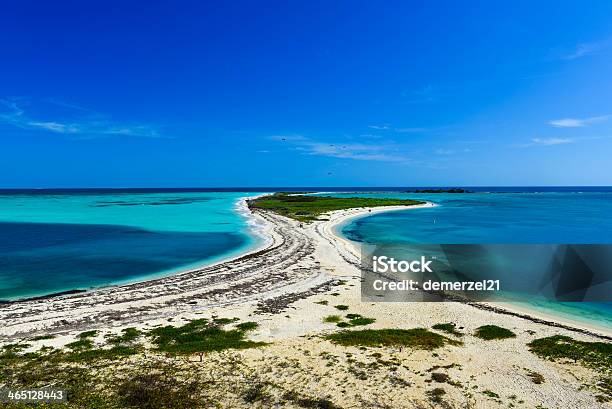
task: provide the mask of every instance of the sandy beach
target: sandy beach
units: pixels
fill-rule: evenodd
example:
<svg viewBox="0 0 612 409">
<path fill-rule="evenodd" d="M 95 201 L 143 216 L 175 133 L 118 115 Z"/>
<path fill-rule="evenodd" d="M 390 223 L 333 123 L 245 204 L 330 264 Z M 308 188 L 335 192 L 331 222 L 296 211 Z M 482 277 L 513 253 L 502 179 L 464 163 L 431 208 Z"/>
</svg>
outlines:
<svg viewBox="0 0 612 409">
<path fill-rule="evenodd" d="M 232 352 L 245 373 L 257 373 L 260 378 L 309 396 L 327 397 L 340 407 L 354 408 L 369 407 L 413 408 L 433 407 L 427 393 L 435 386 L 443 387 L 445 407 L 540 407 L 554 408 L 587 407 L 610 407 L 596 399 L 597 372 L 577 364 L 552 362 L 537 358 L 525 345 L 535 339 L 559 334 L 585 341 L 601 341 L 612 334 L 597 328 L 577 327 L 564 323 L 549 321 L 552 317 L 534 317 L 523 311 L 502 310 L 502 305 L 485 306 L 454 302 L 432 303 L 365 303 L 361 301 L 358 249 L 355 244 L 335 234 L 335 228 L 353 218 L 380 212 L 408 209 L 399 207 L 344 210 L 325 215 L 325 219 L 305 224 L 263 210 L 253 210 L 251 217 L 269 238 L 264 248 L 228 261 L 149 281 L 98 289 L 79 294 L 0 305 L 0 344 L 28 340 L 31 352 L 43 346 L 61 347 L 74 340 L 79 332 L 98 329 L 97 341 L 128 326 L 146 330 L 162 325 L 185 323 L 196 318 L 233 317 L 256 322 L 260 325 L 250 336 L 251 340 L 270 343 L 267 347 Z M 461 337 L 462 345 L 448 345 L 434 353 L 424 350 L 378 348 L 375 356 L 371 350 L 335 345 L 320 336 L 341 330 L 334 324 L 324 322 L 324 317 L 339 313 L 338 304 L 348 312 L 376 319 L 368 328 L 430 328 L 435 324 L 452 322 L 465 336 Z M 471 336 L 479 326 L 492 324 L 511 329 L 516 338 L 488 341 Z M 184 364 L 203 373 L 215 370 L 228 356 L 212 354 L 204 363 L 193 364 L 189 359 Z M 432 385 L 431 372 L 444 372 L 453 381 Z M 546 380 L 541 383 L 533 383 L 531 373 L 538 373 Z M 53 334 L 54 339 L 31 341 L 32 337 Z M 391 361 L 401 363 L 390 367 L 379 363 Z M 429 203 L 411 208 L 433 206 Z"/>
</svg>

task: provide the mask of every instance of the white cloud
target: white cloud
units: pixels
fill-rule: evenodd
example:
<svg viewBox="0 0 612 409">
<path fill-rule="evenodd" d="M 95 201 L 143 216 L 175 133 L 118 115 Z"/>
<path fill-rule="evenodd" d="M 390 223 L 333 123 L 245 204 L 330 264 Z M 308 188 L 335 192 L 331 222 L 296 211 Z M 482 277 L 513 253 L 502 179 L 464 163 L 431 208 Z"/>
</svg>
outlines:
<svg viewBox="0 0 612 409">
<path fill-rule="evenodd" d="M 410 162 L 409 158 L 397 152 L 392 146 L 381 144 L 353 143 L 320 142 L 298 135 L 289 135 L 285 136 L 274 136 L 270 139 L 289 143 L 292 148 L 308 155 L 322 156 L 343 159 L 370 161 L 395 162 Z"/>
<path fill-rule="evenodd" d="M 528 143 L 519 146 L 521 147 L 544 146 L 551 146 L 567 144 L 574 143 L 575 141 L 569 138 L 560 138 L 553 137 L 549 138 L 534 138 Z"/>
<path fill-rule="evenodd" d="M 602 115 L 604 116 L 599 116 L 587 118 L 567 118 L 552 120 L 547 123 L 553 127 L 562 128 L 567 128 L 584 127 L 592 124 L 604 122 L 608 120 L 612 115 Z"/>
<path fill-rule="evenodd" d="M 573 142 L 573 140 L 568 138 L 556 138 L 552 137 L 554 138 L 536 138 L 532 139 L 532 142 L 536 144 L 545 145 L 555 145 L 571 143 Z"/>
<path fill-rule="evenodd" d="M 379 130 L 388 130 L 390 129 L 390 125 L 388 124 L 383 124 L 381 125 L 369 125 L 368 127 L 372 129 Z"/>
<path fill-rule="evenodd" d="M 572 50 L 561 55 L 561 59 L 568 60 L 573 60 L 594 54 L 606 47 L 606 43 L 580 43 L 575 46 Z"/>
<path fill-rule="evenodd" d="M 0 111 L 0 123 L 5 123 L 22 129 L 46 131 L 52 133 L 76 135 L 88 137 L 117 135 L 155 138 L 162 137 L 156 127 L 143 124 L 131 124 L 121 123 L 107 119 L 100 119 L 100 115 L 95 115 L 95 120 L 89 115 L 83 116 L 81 112 L 70 120 L 65 119 L 49 120 L 34 119 L 28 116 L 21 104 L 14 100 L 0 99 L 0 104 L 5 107 L 4 113 Z M 56 105 L 61 105 L 65 108 L 71 108 L 74 106 L 67 104 L 62 104 L 52 100 L 47 100 Z M 73 109 L 77 111 L 83 111 L 83 108 Z"/>
</svg>

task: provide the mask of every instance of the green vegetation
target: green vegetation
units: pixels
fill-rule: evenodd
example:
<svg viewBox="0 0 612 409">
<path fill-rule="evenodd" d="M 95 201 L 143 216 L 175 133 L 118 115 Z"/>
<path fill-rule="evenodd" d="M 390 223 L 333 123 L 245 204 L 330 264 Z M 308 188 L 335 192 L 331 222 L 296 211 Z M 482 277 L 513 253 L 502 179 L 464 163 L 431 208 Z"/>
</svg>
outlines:
<svg viewBox="0 0 612 409">
<path fill-rule="evenodd" d="M 56 336 L 52 335 L 41 335 L 43 336 L 37 336 L 30 339 L 33 341 L 35 341 L 46 340 L 52 339 Z"/>
<path fill-rule="evenodd" d="M 425 203 L 421 201 L 377 198 L 361 198 L 357 197 L 349 198 L 341 198 L 326 196 L 302 195 L 290 195 L 283 193 L 277 193 L 277 194 L 265 196 L 255 199 L 249 201 L 249 207 L 273 211 L 281 215 L 295 219 L 299 221 L 306 222 L 317 220 L 322 214 L 333 211 L 353 208 L 368 207 L 393 206 L 409 206 Z"/>
<path fill-rule="evenodd" d="M 255 322 L 244 322 L 237 325 L 235 327 L 242 331 L 248 331 L 255 330 L 259 325 Z"/>
<path fill-rule="evenodd" d="M 373 318 L 362 317 L 361 315 L 357 314 L 347 314 L 347 316 L 346 316 L 349 320 L 349 322 L 348 322 L 350 326 L 363 326 L 371 324 L 377 321 Z"/>
<path fill-rule="evenodd" d="M 325 338 L 337 344 L 348 346 L 362 346 L 369 347 L 392 346 L 404 346 L 419 349 L 432 350 L 443 346 L 447 344 L 454 345 L 460 345 L 460 342 L 452 340 L 443 336 L 429 331 L 423 328 L 416 328 L 414 329 L 390 329 L 372 330 L 344 331 L 326 336 Z"/>
<path fill-rule="evenodd" d="M 92 340 L 85 338 L 83 338 L 68 344 L 65 346 L 75 351 L 80 351 L 89 349 L 93 348 L 94 345 Z"/>
<path fill-rule="evenodd" d="M 560 359 L 566 359 L 574 361 L 602 372 L 608 372 L 612 371 L 612 343 L 596 342 L 588 342 L 575 340 L 567 336 L 556 335 L 554 336 L 537 339 L 528 344 L 529 350 L 541 357 L 552 361 Z"/>
<path fill-rule="evenodd" d="M 78 335 L 78 338 L 83 339 L 95 337 L 97 335 L 97 331 L 95 330 L 90 330 L 92 331 L 87 331 L 83 332 Z"/>
<path fill-rule="evenodd" d="M 441 404 L 443 401 L 442 397 L 446 394 L 445 390 L 441 388 L 435 388 L 435 389 L 427 391 L 426 394 L 431 402 Z"/>
<path fill-rule="evenodd" d="M 482 393 L 487 396 L 495 399 L 499 399 L 499 395 L 496 393 L 489 390 L 484 390 Z"/>
<path fill-rule="evenodd" d="M 345 311 L 349 309 L 349 306 L 345 305 L 336 305 L 335 308 L 341 311 Z"/>
<path fill-rule="evenodd" d="M 364 317 L 359 314 L 348 313 L 345 317 L 349 320 L 344 322 L 342 317 L 338 315 L 331 315 L 324 317 L 323 322 L 328 323 L 336 323 L 338 327 L 345 328 L 357 326 L 363 326 L 371 324 L 377 321 L 373 318 Z"/>
<path fill-rule="evenodd" d="M 531 370 L 527 370 L 527 375 L 531 380 L 534 384 L 541 384 L 545 382 L 545 379 L 543 375 L 537 372 Z"/>
<path fill-rule="evenodd" d="M 127 406 L 131 407 L 155 409 L 159 408 L 184 409 L 189 409 L 201 406 L 202 402 L 198 395 L 198 383 L 193 381 L 187 382 L 180 382 L 175 378 L 162 373 L 141 373 L 127 379 L 118 386 L 118 394 L 122 403 Z"/>
<path fill-rule="evenodd" d="M 460 332 L 456 330 L 456 325 L 453 323 L 440 323 L 432 326 L 433 329 L 440 330 L 455 336 L 463 336 L 463 333 Z"/>
<path fill-rule="evenodd" d="M 431 375 L 432 380 L 439 383 L 447 383 L 450 379 L 449 375 L 446 374 L 441 372 L 432 372 Z"/>
<path fill-rule="evenodd" d="M 108 338 L 108 343 L 116 345 L 126 344 L 130 344 L 134 342 L 141 336 L 141 332 L 135 328 L 129 327 L 131 328 L 126 328 L 122 330 L 122 335 L 112 336 Z"/>
<path fill-rule="evenodd" d="M 266 343 L 249 341 L 244 338 L 248 330 L 239 328 L 229 330 L 225 330 L 219 325 L 215 323 L 211 323 L 205 319 L 198 319 L 179 327 L 167 326 L 154 329 L 150 332 L 153 344 L 157 345 L 157 350 L 174 354 L 189 354 L 199 352 L 221 351 L 227 349 L 242 349 L 256 347 L 264 345 Z M 253 329 L 252 324 L 248 324 L 249 329 Z"/>
<path fill-rule="evenodd" d="M 505 328 L 494 325 L 486 325 L 480 327 L 476 329 L 475 336 L 482 339 L 487 340 L 501 339 L 512 338 L 516 337 L 516 334 L 509 330 Z"/>
</svg>

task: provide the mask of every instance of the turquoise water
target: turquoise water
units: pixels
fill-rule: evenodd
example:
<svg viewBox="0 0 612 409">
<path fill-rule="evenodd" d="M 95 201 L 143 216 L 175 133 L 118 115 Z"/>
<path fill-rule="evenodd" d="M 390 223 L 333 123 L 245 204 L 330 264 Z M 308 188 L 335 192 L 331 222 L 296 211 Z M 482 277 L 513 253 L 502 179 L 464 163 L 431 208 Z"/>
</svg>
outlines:
<svg viewBox="0 0 612 409">
<path fill-rule="evenodd" d="M 236 209 L 238 199 L 257 193 L 225 192 L 174 192 L 148 193 L 0 194 L 0 300 L 28 297 L 75 289 L 81 289 L 135 281 L 145 278 L 162 275 L 193 266 L 206 264 L 237 255 L 260 244 L 262 239 L 255 235 L 245 216 Z"/>
<path fill-rule="evenodd" d="M 376 244 L 425 243 L 443 244 L 460 243 L 556 243 L 589 244 L 594 243 L 611 244 L 612 238 L 612 193 L 608 192 L 486 193 L 456 194 L 387 193 L 350 193 L 333 195 L 347 197 L 356 196 L 401 198 L 426 200 L 436 203 L 438 207 L 381 213 L 351 221 L 337 228 L 342 234 L 353 241 Z M 603 326 L 612 327 L 612 303 L 579 302 L 565 303 L 550 301 L 534 300 L 521 306 Z"/>
</svg>

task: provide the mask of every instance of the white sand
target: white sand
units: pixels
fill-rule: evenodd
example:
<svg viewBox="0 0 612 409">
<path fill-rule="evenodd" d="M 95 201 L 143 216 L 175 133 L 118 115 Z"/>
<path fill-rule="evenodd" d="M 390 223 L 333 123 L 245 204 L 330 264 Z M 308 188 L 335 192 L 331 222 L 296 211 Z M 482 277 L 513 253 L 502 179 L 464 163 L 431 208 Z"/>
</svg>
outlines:
<svg viewBox="0 0 612 409">
<path fill-rule="evenodd" d="M 156 325 L 178 324 L 195 318 L 232 317 L 258 322 L 260 326 L 250 338 L 273 343 L 269 347 L 235 352 L 241 362 L 272 382 L 290 387 L 311 396 L 328 396 L 342 407 L 364 407 L 375 401 L 390 407 L 429 407 L 426 390 L 442 386 L 447 393 L 444 399 L 455 407 L 508 407 L 509 402 L 519 407 L 545 406 L 549 408 L 606 407 L 596 401 L 593 386 L 599 375 L 576 364 L 562 364 L 545 361 L 530 353 L 526 344 L 537 338 L 560 334 L 587 341 L 599 340 L 594 336 L 456 302 L 426 303 L 361 302 L 358 251 L 355 244 L 335 234 L 334 228 L 351 218 L 383 211 L 407 209 L 403 207 L 370 209 L 354 209 L 330 213 L 327 221 L 318 221 L 305 225 L 268 212 L 257 211 L 254 216 L 271 237 L 265 250 L 234 260 L 151 281 L 97 290 L 84 294 L 0 306 L 0 342 L 14 342 L 49 333 L 58 335 L 52 340 L 32 342 L 34 350 L 42 345 L 60 346 L 73 340 L 76 334 L 84 330 L 99 329 L 102 335 L 131 326 L 146 329 Z M 339 330 L 334 324 L 323 323 L 323 316 L 358 313 L 377 320 L 366 328 L 431 328 L 433 324 L 452 322 L 464 333 L 462 346 L 447 346 L 435 352 L 390 348 L 377 348 L 383 360 L 395 359 L 404 363 L 393 374 L 388 368 L 368 369 L 367 380 L 354 379 L 355 361 L 371 361 L 372 350 L 336 346 L 318 336 Z M 517 338 L 494 341 L 484 341 L 471 335 L 478 326 L 493 324 L 513 330 Z M 429 373 L 436 365 L 457 384 L 431 384 Z M 547 380 L 542 384 L 533 384 L 528 375 L 529 371 L 539 372 Z M 393 386 L 398 377 L 412 386 Z M 494 391 L 500 399 L 484 394 L 485 390 Z M 339 311 L 334 305 L 347 305 L 348 311 Z M 274 361 L 281 366 L 264 371 Z M 431 204 L 409 207 L 414 211 Z"/>
</svg>

